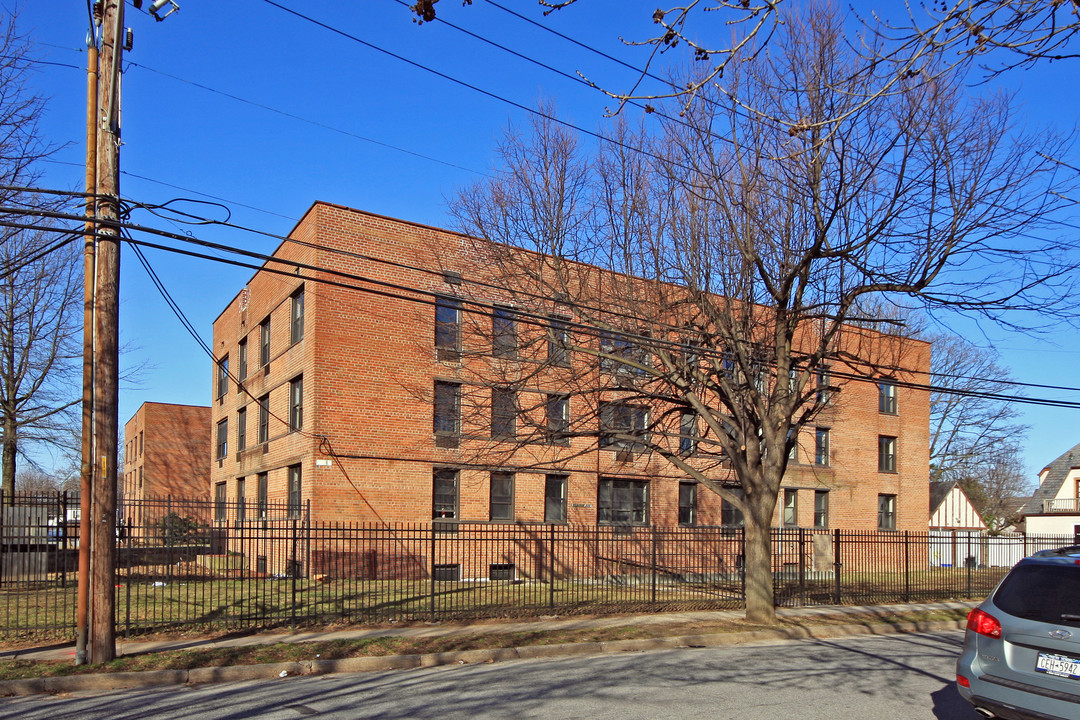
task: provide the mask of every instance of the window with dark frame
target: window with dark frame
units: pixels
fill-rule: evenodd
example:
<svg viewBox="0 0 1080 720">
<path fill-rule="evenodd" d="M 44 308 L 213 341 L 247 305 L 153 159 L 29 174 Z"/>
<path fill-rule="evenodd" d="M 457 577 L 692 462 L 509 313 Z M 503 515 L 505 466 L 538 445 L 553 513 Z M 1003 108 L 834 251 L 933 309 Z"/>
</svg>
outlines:
<svg viewBox="0 0 1080 720">
<path fill-rule="evenodd" d="M 878 494 L 878 529 L 884 531 L 892 531 L 896 530 L 896 495 L 892 494 Z"/>
<path fill-rule="evenodd" d="M 460 359 L 461 351 L 461 302 L 455 299 L 444 297 L 438 297 L 435 302 L 435 329 L 434 342 L 438 361 L 455 361 Z"/>
<path fill-rule="evenodd" d="M 697 449 L 697 414 L 694 412 L 684 412 L 680 415 L 679 438 L 679 454 L 685 456 L 691 455 L 695 453 Z"/>
<path fill-rule="evenodd" d="M 458 508 L 459 496 L 458 485 L 459 471 L 451 469 L 434 469 L 433 474 L 433 519 L 440 520 L 458 520 Z"/>
<path fill-rule="evenodd" d="M 514 474 L 509 472 L 491 472 L 490 477 L 490 520 L 498 522 L 511 522 L 514 518 Z"/>
<path fill-rule="evenodd" d="M 721 511 L 721 526 L 740 528 L 744 526 L 744 516 L 742 510 L 733 503 L 725 498 L 722 498 Z M 745 499 L 745 492 L 740 488 L 728 488 L 730 492 L 741 499 Z"/>
<path fill-rule="evenodd" d="M 224 418 L 218 422 L 216 427 L 217 431 L 216 438 L 216 459 L 221 460 L 225 458 L 227 453 L 228 419 Z"/>
<path fill-rule="evenodd" d="M 547 474 L 545 478 L 545 499 L 544 522 L 549 523 L 565 523 L 567 518 L 567 492 L 568 476 L 559 474 Z"/>
<path fill-rule="evenodd" d="M 246 519 L 246 480 L 243 476 L 237 479 L 236 492 L 236 500 L 237 504 L 236 511 L 236 519 L 237 523 L 243 523 Z"/>
<path fill-rule="evenodd" d="M 680 482 L 679 487 L 678 524 L 682 526 L 691 526 L 696 525 L 697 495 L 697 484 L 692 482 Z"/>
<path fill-rule="evenodd" d="M 798 489 L 786 488 L 783 494 L 783 525 L 788 526 L 798 526 Z"/>
<path fill-rule="evenodd" d="M 893 436 L 879 436 L 878 448 L 879 472 L 894 473 L 897 471 L 896 447 L 897 438 Z"/>
<path fill-rule="evenodd" d="M 288 468 L 287 508 L 288 518 L 294 518 L 300 517 L 302 509 L 302 469 L 300 465 L 293 465 Z"/>
<path fill-rule="evenodd" d="M 566 366 L 570 365 L 570 353 L 569 322 L 566 318 L 550 317 L 548 328 L 548 362 L 553 365 Z"/>
<path fill-rule="evenodd" d="M 215 485 L 214 508 L 214 517 L 216 522 L 224 522 L 226 519 L 226 496 L 226 482 L 219 482 Z"/>
<path fill-rule="evenodd" d="M 799 433 L 797 428 L 791 427 L 793 428 L 789 428 L 787 439 L 787 458 L 790 463 L 798 463 L 799 459 L 798 458 L 798 437 Z"/>
<path fill-rule="evenodd" d="M 884 380 L 878 383 L 879 395 L 879 412 L 883 414 L 897 414 L 898 410 L 897 397 L 897 387 L 895 382 L 891 380 Z"/>
<path fill-rule="evenodd" d="M 639 340 L 633 339 L 626 333 L 615 331 L 607 331 L 600 335 L 600 351 L 607 357 L 601 357 L 599 364 L 602 370 L 613 373 L 644 374 L 645 370 L 634 365 L 647 366 L 649 357 L 648 351 L 641 345 Z M 645 335 L 648 331 L 641 331 L 637 334 Z"/>
<path fill-rule="evenodd" d="M 228 394 L 229 374 L 228 366 L 229 364 L 229 358 L 226 353 L 217 363 L 217 390 L 216 397 L 219 399 Z"/>
<path fill-rule="evenodd" d="M 824 528 L 828 527 L 828 508 L 829 492 L 826 490 L 816 490 L 814 496 L 814 528 Z"/>
<path fill-rule="evenodd" d="M 831 374 L 829 368 L 825 367 L 818 367 L 815 373 L 816 381 L 816 395 L 817 403 L 822 405 L 830 403 L 832 398 L 831 381 Z"/>
<path fill-rule="evenodd" d="M 830 463 L 830 429 L 819 427 L 815 429 L 815 464 L 821 466 L 828 466 Z"/>
<path fill-rule="evenodd" d="M 238 380 L 242 382 L 247 379 L 248 373 L 248 339 L 245 337 L 239 341 L 238 350 Z"/>
<path fill-rule="evenodd" d="M 300 376 L 290 381 L 289 388 L 289 426 L 290 432 L 298 431 L 302 429 L 303 425 L 303 377 Z"/>
<path fill-rule="evenodd" d="M 246 432 L 247 420 L 247 410 L 245 406 L 237 411 L 237 452 L 241 452 L 245 450 L 247 446 Z"/>
<path fill-rule="evenodd" d="M 256 501 L 257 505 L 256 510 L 258 519 L 263 520 L 267 519 L 268 515 L 268 473 L 257 473 L 257 496 Z"/>
<path fill-rule="evenodd" d="M 547 394 L 545 409 L 546 413 L 547 441 L 552 444 L 565 445 L 569 444 L 567 433 L 569 429 L 569 397 L 564 394 L 553 394 Z"/>
<path fill-rule="evenodd" d="M 261 396 L 258 400 L 258 444 L 268 443 L 269 438 L 269 394 Z"/>
<path fill-rule="evenodd" d="M 433 414 L 433 429 L 437 447 L 457 447 L 460 433 L 460 384 L 435 380 L 434 385 Z"/>
<path fill-rule="evenodd" d="M 648 421 L 648 407 L 617 402 L 601 402 L 599 408 L 600 432 L 599 447 L 627 451 L 639 451 L 643 449 L 648 437 L 647 433 Z"/>
<path fill-rule="evenodd" d="M 270 344 L 271 332 L 269 316 L 260 323 L 260 366 L 264 367 L 269 364 L 271 359 L 270 354 L 271 345 Z"/>
<path fill-rule="evenodd" d="M 304 313 L 305 295 L 303 286 L 291 296 L 290 303 L 290 343 L 295 344 L 299 342 L 303 339 L 304 329 Z"/>
<path fill-rule="evenodd" d="M 508 440 L 515 438 L 517 434 L 517 422 L 518 410 L 516 393 L 510 388 L 492 387 L 491 392 L 491 439 Z"/>
<path fill-rule="evenodd" d="M 644 525 L 648 523 L 648 482 L 644 480 L 601 478 L 598 483 L 597 518 L 600 525 Z"/>
<path fill-rule="evenodd" d="M 511 358 L 516 357 L 518 348 L 516 313 L 510 308 L 497 306 L 492 309 L 492 354 L 497 357 Z"/>
</svg>

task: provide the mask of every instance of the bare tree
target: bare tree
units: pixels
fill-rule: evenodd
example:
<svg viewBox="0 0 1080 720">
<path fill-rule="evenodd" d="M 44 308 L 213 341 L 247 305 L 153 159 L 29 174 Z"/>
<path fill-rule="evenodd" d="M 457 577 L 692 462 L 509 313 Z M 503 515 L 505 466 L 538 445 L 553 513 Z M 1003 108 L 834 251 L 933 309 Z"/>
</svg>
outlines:
<svg viewBox="0 0 1080 720">
<path fill-rule="evenodd" d="M 775 622 L 769 530 L 794 437 L 823 410 L 848 379 L 888 377 L 918 383 L 910 369 L 925 361 L 925 346 L 897 338 L 892 320 L 865 315 L 863 308 L 881 301 L 999 317 L 1018 308 L 1064 313 L 1059 286 L 1068 279 L 1059 244 L 1017 240 L 1020 231 L 1038 224 L 1053 203 L 1045 199 L 1052 165 L 1035 152 L 1055 138 L 1011 134 L 1007 100 L 967 98 L 957 77 L 901 84 L 898 91 L 867 102 L 863 89 L 881 69 L 849 50 L 838 15 L 817 11 L 790 18 L 767 52 L 729 69 L 726 80 L 761 113 L 749 114 L 725 93 L 705 98 L 655 138 L 619 123 L 590 158 L 566 130 L 541 117 L 528 137 L 510 134 L 500 150 L 504 166 L 494 177 L 462 192 L 453 207 L 464 231 L 482 241 L 469 251 L 472 262 L 487 266 L 480 307 L 510 302 L 533 325 L 550 316 L 566 318 L 569 333 L 549 325 L 548 334 L 564 334 L 569 353 L 594 360 L 586 372 L 475 364 L 476 386 L 496 385 L 543 394 L 537 379 L 574 395 L 575 418 L 558 432 L 654 458 L 741 508 L 745 517 L 747 619 Z M 556 451 L 539 459 L 549 466 L 562 458 Z M 540 429 L 539 404 L 527 408 Z"/>
<path fill-rule="evenodd" d="M 999 533 L 1022 519 L 1023 501 L 1031 495 L 1032 484 L 1025 474 L 1019 445 L 1009 443 L 1000 446 L 994 451 L 971 456 L 973 460 L 963 467 L 954 469 L 953 474 L 992 533 Z"/>
</svg>

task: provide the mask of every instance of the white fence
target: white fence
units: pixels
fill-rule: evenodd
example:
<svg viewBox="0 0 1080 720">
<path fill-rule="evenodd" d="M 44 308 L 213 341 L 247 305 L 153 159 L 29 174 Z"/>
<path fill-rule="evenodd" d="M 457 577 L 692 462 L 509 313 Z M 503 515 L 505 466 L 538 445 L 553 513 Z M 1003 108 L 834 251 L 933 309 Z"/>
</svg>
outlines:
<svg viewBox="0 0 1080 720">
<path fill-rule="evenodd" d="M 955 530 L 951 531 L 931 531 L 929 537 L 929 557 L 931 567 L 1010 567 L 1021 559 L 1038 551 L 1072 545 L 1074 538 L 1068 535 L 1029 535 L 1014 533 L 994 536 L 978 531 Z"/>
</svg>

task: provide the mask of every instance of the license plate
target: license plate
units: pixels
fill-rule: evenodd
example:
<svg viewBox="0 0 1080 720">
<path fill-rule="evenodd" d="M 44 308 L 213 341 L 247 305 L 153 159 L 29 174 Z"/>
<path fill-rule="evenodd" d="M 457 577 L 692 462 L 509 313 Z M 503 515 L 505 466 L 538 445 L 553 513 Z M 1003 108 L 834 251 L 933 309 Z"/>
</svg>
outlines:
<svg viewBox="0 0 1080 720">
<path fill-rule="evenodd" d="M 1039 653 L 1037 659 L 1035 671 L 1041 672 L 1060 677 L 1064 677 L 1074 679 L 1080 679 L 1080 660 L 1063 655 L 1044 653 Z"/>
</svg>

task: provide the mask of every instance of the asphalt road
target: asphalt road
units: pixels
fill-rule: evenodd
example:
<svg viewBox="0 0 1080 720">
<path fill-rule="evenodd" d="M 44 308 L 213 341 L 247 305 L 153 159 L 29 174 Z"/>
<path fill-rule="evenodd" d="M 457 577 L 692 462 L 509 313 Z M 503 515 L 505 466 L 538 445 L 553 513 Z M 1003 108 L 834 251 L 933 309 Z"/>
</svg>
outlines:
<svg viewBox="0 0 1080 720">
<path fill-rule="evenodd" d="M 76 693 L 65 697 L 37 696 L 0 700 L 0 717 L 27 720 L 158 718 L 238 719 L 355 718 L 413 719 L 490 718 L 590 718 L 617 720 L 664 718 L 843 720 L 979 720 L 953 688 L 954 666 L 963 634 L 958 631 L 938 633 L 801 641 L 547 660 L 520 661 L 367 674 L 288 678 L 266 681 L 102 693 Z"/>
</svg>

